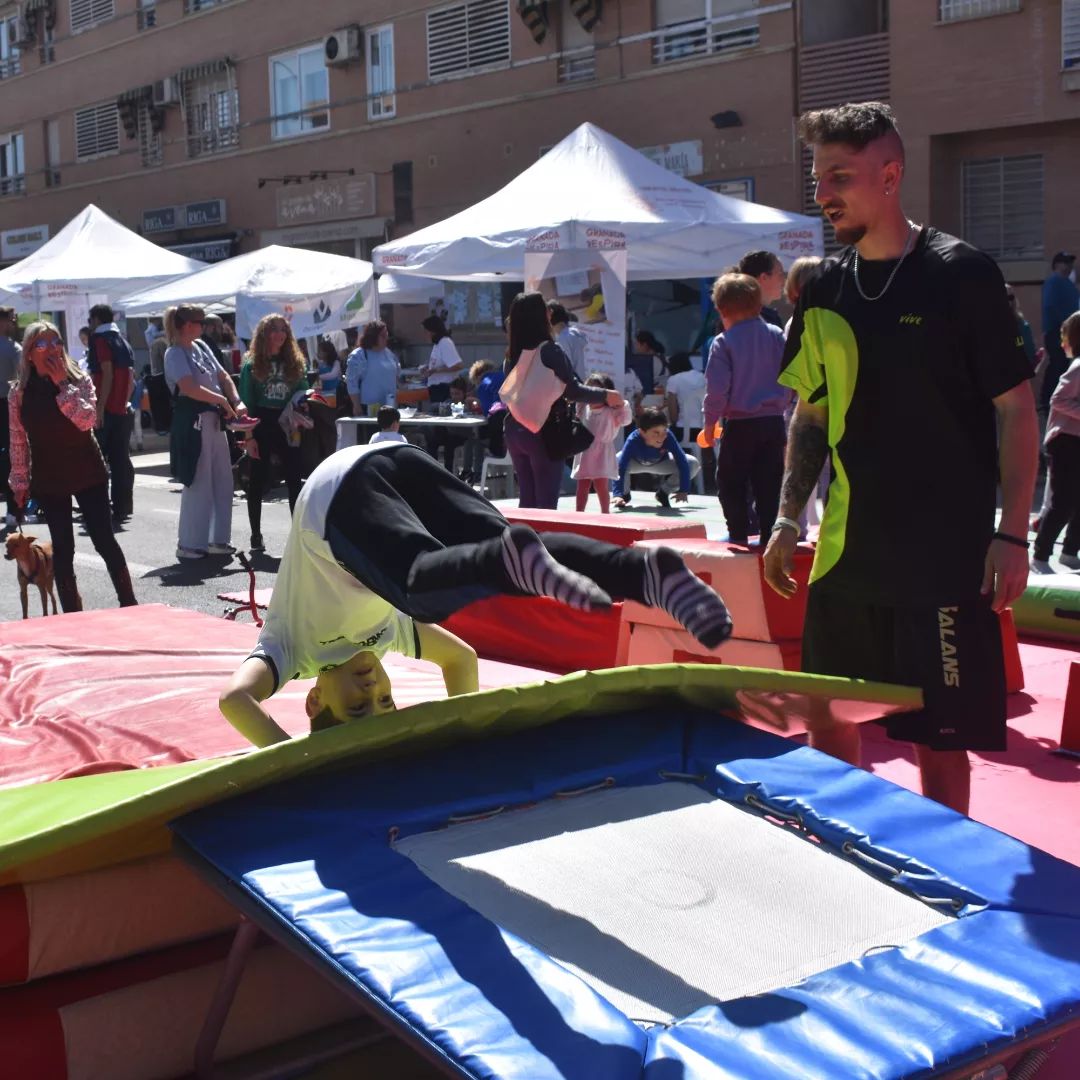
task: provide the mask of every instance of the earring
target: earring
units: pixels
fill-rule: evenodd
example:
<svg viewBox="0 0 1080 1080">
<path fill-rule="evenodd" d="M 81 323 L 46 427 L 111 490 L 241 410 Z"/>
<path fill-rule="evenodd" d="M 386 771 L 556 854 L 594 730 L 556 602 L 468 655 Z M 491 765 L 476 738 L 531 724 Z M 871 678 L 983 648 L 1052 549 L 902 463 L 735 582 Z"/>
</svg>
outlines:
<svg viewBox="0 0 1080 1080">
<path fill-rule="evenodd" d="M 886 188 L 884 193 L 887 197 L 891 194 L 891 190 L 887 188 Z"/>
</svg>

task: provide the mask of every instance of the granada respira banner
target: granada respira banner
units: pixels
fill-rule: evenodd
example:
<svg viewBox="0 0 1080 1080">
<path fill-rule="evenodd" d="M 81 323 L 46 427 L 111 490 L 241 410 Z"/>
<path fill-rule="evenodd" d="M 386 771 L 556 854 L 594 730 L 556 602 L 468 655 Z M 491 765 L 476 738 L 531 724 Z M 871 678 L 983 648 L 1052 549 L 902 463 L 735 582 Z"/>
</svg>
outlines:
<svg viewBox="0 0 1080 1080">
<path fill-rule="evenodd" d="M 616 386 L 620 386 L 625 367 L 626 331 L 627 240 L 624 233 L 610 229 L 588 227 L 580 229 L 579 243 L 572 249 L 563 248 L 559 230 L 550 230 L 531 239 L 526 248 L 524 274 L 527 289 L 540 291 L 548 301 L 555 300 L 564 307 L 587 337 L 585 357 L 587 373 L 598 372 L 612 376 Z"/>
<path fill-rule="evenodd" d="M 357 288 L 352 286 L 314 296 L 289 299 L 238 295 L 236 302 L 237 333 L 241 338 L 250 339 L 259 320 L 270 314 L 282 315 L 290 322 L 295 338 L 312 337 L 358 325 L 378 317 L 378 305 L 375 281 L 370 281 Z"/>
</svg>

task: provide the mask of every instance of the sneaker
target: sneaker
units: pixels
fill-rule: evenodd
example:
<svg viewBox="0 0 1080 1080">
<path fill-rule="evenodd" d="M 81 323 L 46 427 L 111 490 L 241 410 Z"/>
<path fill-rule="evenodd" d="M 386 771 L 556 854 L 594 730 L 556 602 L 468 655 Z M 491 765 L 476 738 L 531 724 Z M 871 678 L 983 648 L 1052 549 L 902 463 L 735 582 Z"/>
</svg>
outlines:
<svg viewBox="0 0 1080 1080">
<path fill-rule="evenodd" d="M 230 544 L 210 543 L 208 546 L 208 553 L 212 555 L 232 555 L 236 553 L 236 548 Z"/>
<path fill-rule="evenodd" d="M 191 560 L 197 560 L 207 557 L 208 552 L 200 549 L 194 549 L 182 547 L 176 548 L 176 555 L 178 559 Z"/>
<path fill-rule="evenodd" d="M 1030 564 L 1030 568 L 1033 573 L 1040 574 L 1051 574 L 1055 572 L 1048 560 L 1043 560 L 1036 558 L 1032 558 Z"/>
<path fill-rule="evenodd" d="M 662 508 L 670 508 L 670 498 L 667 492 L 658 489 L 655 496 L 658 503 Z"/>
<path fill-rule="evenodd" d="M 252 534 L 249 546 L 249 550 L 253 551 L 264 551 L 265 547 L 261 533 Z"/>
<path fill-rule="evenodd" d="M 1059 561 L 1062 566 L 1072 570 L 1080 569 L 1080 555 L 1063 553 L 1059 558 Z"/>
</svg>

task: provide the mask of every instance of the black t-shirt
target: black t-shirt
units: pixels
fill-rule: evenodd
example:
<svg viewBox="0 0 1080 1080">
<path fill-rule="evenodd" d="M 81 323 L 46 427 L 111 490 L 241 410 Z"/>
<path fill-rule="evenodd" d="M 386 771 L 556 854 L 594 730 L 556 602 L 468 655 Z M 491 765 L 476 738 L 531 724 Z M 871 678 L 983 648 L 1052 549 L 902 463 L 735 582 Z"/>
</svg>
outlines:
<svg viewBox="0 0 1080 1080">
<path fill-rule="evenodd" d="M 980 587 L 986 551 L 993 531 L 998 473 L 994 399 L 1030 377 L 1030 367 L 1007 302 L 1003 278 L 994 260 L 957 238 L 924 227 L 883 296 L 875 301 L 864 300 L 855 285 L 853 248 L 826 262 L 802 292 L 792 323 L 779 380 L 809 402 L 827 406 L 833 477 L 811 578 L 815 586 L 890 606 L 954 604 L 974 596 Z M 868 297 L 878 296 L 897 262 L 859 260 L 859 281 Z"/>
</svg>

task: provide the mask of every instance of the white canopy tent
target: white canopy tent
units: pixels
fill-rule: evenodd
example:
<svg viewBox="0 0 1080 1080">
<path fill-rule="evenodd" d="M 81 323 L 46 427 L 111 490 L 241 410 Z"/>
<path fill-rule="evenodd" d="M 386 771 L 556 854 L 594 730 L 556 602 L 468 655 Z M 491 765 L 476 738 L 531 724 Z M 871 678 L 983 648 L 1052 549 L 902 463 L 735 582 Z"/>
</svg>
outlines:
<svg viewBox="0 0 1080 1080">
<path fill-rule="evenodd" d="M 629 280 L 711 277 L 752 249 L 770 249 L 786 261 L 802 255 L 823 254 L 822 222 L 818 219 L 724 196 L 669 172 L 595 125 L 585 123 L 499 191 L 460 213 L 375 249 L 373 259 L 376 270 L 397 276 L 414 274 L 457 280 L 520 279 L 527 245 L 567 251 L 602 246 L 604 229 L 625 235 Z"/>
<path fill-rule="evenodd" d="M 296 337 L 307 337 L 359 324 L 377 317 L 379 300 L 371 263 L 349 257 L 277 245 L 273 245 L 211 265 L 191 275 L 124 297 L 123 306 L 128 315 L 159 315 L 169 306 L 183 303 L 199 305 L 214 311 L 236 311 L 238 333 L 247 339 L 261 316 L 278 311 L 290 319 Z"/>
<path fill-rule="evenodd" d="M 39 249 L 0 273 L 0 295 L 21 312 L 84 309 L 94 303 L 109 303 L 119 308 L 120 297 L 135 290 L 150 287 L 203 268 L 206 264 L 170 251 L 143 238 L 90 204 Z"/>
<path fill-rule="evenodd" d="M 445 291 L 444 280 L 416 275 L 381 274 L 378 280 L 378 293 L 381 304 L 425 304 L 431 299 L 443 298 Z"/>
</svg>

